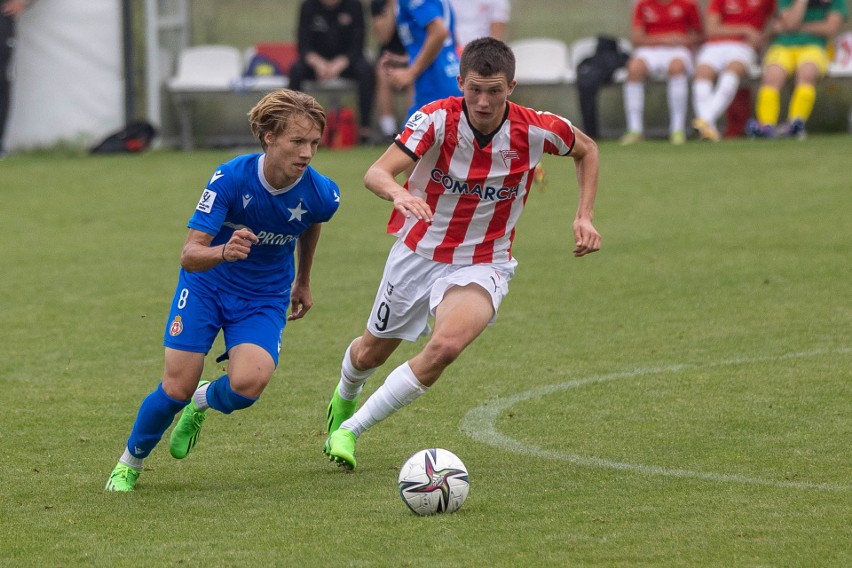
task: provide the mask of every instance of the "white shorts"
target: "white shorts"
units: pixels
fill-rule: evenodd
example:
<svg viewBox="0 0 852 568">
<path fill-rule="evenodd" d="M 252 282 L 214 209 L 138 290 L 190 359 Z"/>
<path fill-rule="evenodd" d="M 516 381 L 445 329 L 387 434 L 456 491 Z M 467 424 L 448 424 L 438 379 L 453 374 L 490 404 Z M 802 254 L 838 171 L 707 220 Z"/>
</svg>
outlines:
<svg viewBox="0 0 852 568">
<path fill-rule="evenodd" d="M 695 61 L 697 66 L 704 65 L 708 66 L 714 70 L 717 74 L 721 72 L 732 62 L 741 62 L 748 69 L 757 64 L 757 55 L 754 49 L 749 45 L 745 43 L 736 41 L 723 41 L 719 42 L 713 42 L 704 44 L 699 51 Z"/>
<path fill-rule="evenodd" d="M 429 316 L 433 316 L 446 291 L 453 286 L 463 286 L 474 283 L 480 285 L 491 297 L 494 313 L 489 325 L 496 321 L 498 308 L 508 291 L 508 284 L 513 276 L 517 261 L 513 260 L 501 263 L 485 263 L 469 265 L 457 265 L 438 262 L 416 254 L 398 239 L 391 249 L 366 329 L 374 336 L 382 338 L 395 338 L 413 341 L 430 333 Z"/>
<path fill-rule="evenodd" d="M 693 71 L 692 55 L 689 49 L 685 47 L 653 46 L 644 46 L 633 49 L 632 57 L 643 60 L 648 68 L 652 77 L 659 79 L 665 79 L 668 75 L 668 70 L 672 60 L 679 59 L 683 61 L 688 75 L 692 75 Z"/>
</svg>

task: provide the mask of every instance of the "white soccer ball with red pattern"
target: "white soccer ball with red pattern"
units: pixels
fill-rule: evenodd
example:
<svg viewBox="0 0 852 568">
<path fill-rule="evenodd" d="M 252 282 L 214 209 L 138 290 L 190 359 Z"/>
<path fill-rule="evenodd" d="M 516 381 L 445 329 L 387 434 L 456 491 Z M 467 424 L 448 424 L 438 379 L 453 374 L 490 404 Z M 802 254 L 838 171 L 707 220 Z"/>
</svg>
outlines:
<svg viewBox="0 0 852 568">
<path fill-rule="evenodd" d="M 400 471 L 398 481 L 401 498 L 412 511 L 419 515 L 430 515 L 442 513 L 451 513 L 457 511 L 465 501 L 469 492 L 469 474 L 463 462 L 453 453 L 444 449 L 435 448 L 421 450 L 410 457 L 403 465 Z"/>
</svg>

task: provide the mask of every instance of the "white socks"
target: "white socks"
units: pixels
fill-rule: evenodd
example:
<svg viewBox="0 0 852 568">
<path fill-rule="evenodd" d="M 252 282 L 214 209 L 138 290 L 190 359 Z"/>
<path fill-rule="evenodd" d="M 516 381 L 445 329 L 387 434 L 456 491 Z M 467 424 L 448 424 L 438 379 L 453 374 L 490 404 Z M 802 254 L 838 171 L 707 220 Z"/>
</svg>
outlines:
<svg viewBox="0 0 852 568">
<path fill-rule="evenodd" d="M 352 401 L 360 394 L 364 384 L 376 369 L 370 369 L 363 371 L 358 370 L 352 365 L 350 353 L 351 347 L 351 342 L 344 355 L 341 367 L 341 377 L 338 386 L 338 394 L 345 400 Z"/>
<path fill-rule="evenodd" d="M 352 431 L 356 437 L 372 426 L 388 417 L 405 406 L 413 402 L 428 390 L 416 377 L 407 362 L 392 371 L 385 381 L 367 400 L 353 416 L 341 424 L 341 428 Z"/>
<path fill-rule="evenodd" d="M 209 387 L 212 383 L 208 382 L 197 389 L 194 393 L 192 397 L 198 410 L 205 410 L 209 408 L 206 395 Z"/>
<path fill-rule="evenodd" d="M 396 134 L 399 130 L 399 126 L 396 117 L 392 115 L 388 115 L 384 116 L 380 116 L 378 121 L 380 129 L 383 135 L 387 136 L 391 136 Z"/>
<path fill-rule="evenodd" d="M 670 118 L 670 132 L 685 131 L 689 89 L 689 83 L 686 75 L 680 75 L 669 78 L 667 85 L 667 96 Z M 644 94 L 644 82 L 627 82 L 624 86 L 624 103 L 628 132 L 643 133 Z"/>
<path fill-rule="evenodd" d="M 689 86 L 687 75 L 677 75 L 679 76 L 670 77 L 667 84 L 667 95 L 670 118 L 670 132 L 685 131 L 685 127 L 687 112 Z"/>
<path fill-rule="evenodd" d="M 714 126 L 715 119 L 710 109 L 711 102 L 713 97 L 713 82 L 707 79 L 696 79 L 693 84 L 693 106 L 695 114 L 698 118 Z"/>
<path fill-rule="evenodd" d="M 133 456 L 127 448 L 125 448 L 123 453 L 119 460 L 120 463 L 138 470 L 143 470 L 143 459 Z"/>
<path fill-rule="evenodd" d="M 730 105 L 736 95 L 740 82 L 738 75 L 730 71 L 725 71 L 720 76 L 714 92 L 712 82 L 705 79 L 696 80 L 693 85 L 694 90 L 693 97 L 693 105 L 697 116 L 715 128 L 716 122 Z"/>
<path fill-rule="evenodd" d="M 644 94 L 644 83 L 640 82 L 626 82 L 624 86 L 624 102 L 627 127 L 628 132 L 643 133 Z"/>
<path fill-rule="evenodd" d="M 726 111 L 735 97 L 739 88 L 740 80 L 738 74 L 728 71 L 721 73 L 712 101 L 711 108 L 714 117 L 714 121 Z"/>
</svg>

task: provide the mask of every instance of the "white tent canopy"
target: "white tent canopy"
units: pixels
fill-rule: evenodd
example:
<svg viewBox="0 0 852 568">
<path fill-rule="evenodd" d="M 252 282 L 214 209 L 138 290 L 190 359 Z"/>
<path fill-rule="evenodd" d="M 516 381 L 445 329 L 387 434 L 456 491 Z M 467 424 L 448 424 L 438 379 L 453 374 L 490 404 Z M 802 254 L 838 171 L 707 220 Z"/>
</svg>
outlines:
<svg viewBox="0 0 852 568">
<path fill-rule="evenodd" d="M 13 82 L 12 101 L 6 135 L 6 147 L 11 150 L 51 146 L 64 141 L 76 145 L 91 145 L 126 125 L 125 71 L 123 67 L 122 4 L 121 0 L 37 0 L 18 18 L 17 45 L 12 72 Z M 161 89 L 164 80 L 172 71 L 171 67 L 177 52 L 188 44 L 189 0 L 145 0 L 145 83 L 146 119 L 158 127 L 162 125 Z"/>
<path fill-rule="evenodd" d="M 121 3 L 116 0 L 37 0 L 19 17 L 15 61 L 12 71 L 14 83 L 6 139 L 9 150 L 49 146 L 61 141 L 89 144 L 124 126 L 124 75 L 122 66 Z"/>
</svg>

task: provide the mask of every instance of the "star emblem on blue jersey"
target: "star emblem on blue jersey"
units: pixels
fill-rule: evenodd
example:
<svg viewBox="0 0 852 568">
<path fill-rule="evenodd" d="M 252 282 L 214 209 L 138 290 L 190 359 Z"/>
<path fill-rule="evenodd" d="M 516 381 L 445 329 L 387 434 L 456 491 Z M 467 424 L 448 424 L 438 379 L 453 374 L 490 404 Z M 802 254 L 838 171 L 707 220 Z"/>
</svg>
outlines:
<svg viewBox="0 0 852 568">
<path fill-rule="evenodd" d="M 301 208 L 302 204 L 303 203 L 299 202 L 296 208 L 287 208 L 291 215 L 288 221 L 296 220 L 301 222 L 303 213 L 304 215 L 308 211 Z"/>
</svg>

